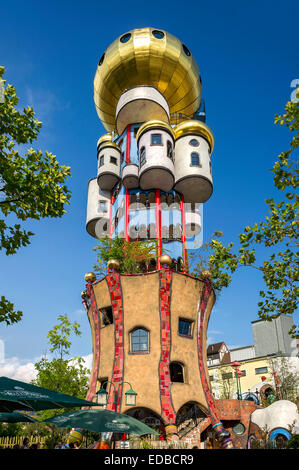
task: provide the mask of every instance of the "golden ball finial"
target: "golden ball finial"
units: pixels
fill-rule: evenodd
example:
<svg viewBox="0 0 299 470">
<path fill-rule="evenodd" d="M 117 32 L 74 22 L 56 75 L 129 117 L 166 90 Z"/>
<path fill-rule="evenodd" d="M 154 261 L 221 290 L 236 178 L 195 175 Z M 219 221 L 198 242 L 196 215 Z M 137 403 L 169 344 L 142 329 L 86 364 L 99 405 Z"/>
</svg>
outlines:
<svg viewBox="0 0 299 470">
<path fill-rule="evenodd" d="M 110 259 L 107 264 L 109 270 L 112 269 L 118 270 L 120 265 L 119 261 L 116 259 Z"/>
<path fill-rule="evenodd" d="M 95 273 L 91 272 L 89 272 L 85 274 L 85 281 L 88 282 L 93 282 L 96 280 L 96 276 Z"/>
<path fill-rule="evenodd" d="M 160 260 L 161 265 L 166 265 L 170 267 L 172 264 L 172 259 L 169 255 L 165 254 L 161 256 L 160 256 L 159 260 Z"/>
<path fill-rule="evenodd" d="M 82 291 L 81 294 L 81 298 L 84 300 L 89 297 L 87 291 Z"/>
<path fill-rule="evenodd" d="M 208 270 L 203 270 L 201 273 L 201 277 L 204 279 L 210 279 L 211 281 L 212 277 L 212 273 Z"/>
</svg>

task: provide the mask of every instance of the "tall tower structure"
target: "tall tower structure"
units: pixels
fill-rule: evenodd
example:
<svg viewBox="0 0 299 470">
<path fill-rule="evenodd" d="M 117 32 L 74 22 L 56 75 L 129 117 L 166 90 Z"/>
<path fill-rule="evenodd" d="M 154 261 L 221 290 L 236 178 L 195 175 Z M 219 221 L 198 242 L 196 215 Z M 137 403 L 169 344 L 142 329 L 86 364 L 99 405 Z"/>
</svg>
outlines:
<svg viewBox="0 0 299 470">
<path fill-rule="evenodd" d="M 90 320 L 93 343 L 93 365 L 87 399 L 93 399 L 100 387 L 108 384 L 108 408 L 130 414 L 165 431 L 168 438 L 180 437 L 187 421 L 192 415 L 198 420 L 209 420 L 223 447 L 231 447 L 231 439 L 219 421 L 209 383 L 206 353 L 206 332 L 215 297 L 207 271 L 200 279 L 188 275 L 188 249 L 195 247 L 195 240 L 200 243 L 202 230 L 202 206 L 212 195 L 213 186 L 211 166 L 211 156 L 214 145 L 214 135 L 205 122 L 205 113 L 201 112 L 201 96 L 202 84 L 199 69 L 190 50 L 178 39 L 165 31 L 149 28 L 134 30 L 120 36 L 106 49 L 98 63 L 94 81 L 94 99 L 98 115 L 107 132 L 97 141 L 97 176 L 89 181 L 86 228 L 88 233 L 95 238 L 110 237 L 122 237 L 127 242 L 151 240 L 156 243 L 156 255 L 142 272 L 132 275 L 118 272 L 118 260 L 109 260 L 107 276 L 98 280 L 92 272 L 86 275 L 86 291 L 81 295 Z M 125 387 L 129 382 L 137 393 L 137 404 L 133 409 L 125 405 Z"/>
</svg>

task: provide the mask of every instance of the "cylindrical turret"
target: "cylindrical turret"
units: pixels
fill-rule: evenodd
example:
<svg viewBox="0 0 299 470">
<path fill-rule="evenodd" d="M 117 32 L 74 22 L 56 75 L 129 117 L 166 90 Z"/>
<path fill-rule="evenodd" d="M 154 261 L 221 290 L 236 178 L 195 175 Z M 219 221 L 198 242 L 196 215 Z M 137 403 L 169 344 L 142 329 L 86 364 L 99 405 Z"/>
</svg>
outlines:
<svg viewBox="0 0 299 470">
<path fill-rule="evenodd" d="M 88 190 L 87 214 L 86 223 L 86 229 L 89 234 L 95 238 L 99 238 L 109 235 L 110 205 L 110 193 L 104 191 L 99 188 L 96 177 L 89 181 Z"/>
<path fill-rule="evenodd" d="M 213 150 L 214 142 L 214 137 L 212 132 L 206 124 L 200 121 L 188 120 L 179 124 L 174 128 L 175 140 L 175 189 L 183 194 L 185 202 L 203 203 L 209 199 L 213 190 L 213 186 L 211 166 L 211 161 L 210 157 Z"/>
<path fill-rule="evenodd" d="M 161 93 L 154 86 L 138 86 L 124 92 L 119 99 L 116 108 L 116 128 L 119 135 L 121 135 L 124 130 L 129 124 L 136 123 L 141 123 L 155 119 L 161 120 L 169 123 L 169 109 L 167 101 Z"/>
<path fill-rule="evenodd" d="M 155 188 L 167 192 L 172 189 L 174 182 L 174 165 L 173 161 L 174 137 L 172 129 L 170 125 L 162 121 L 155 120 L 147 122 L 140 127 L 136 137 L 138 146 L 139 160 L 139 175 L 140 187 L 145 190 Z"/>
<path fill-rule="evenodd" d="M 100 138 L 97 145 L 98 165 L 98 184 L 102 190 L 112 190 L 115 185 L 117 184 L 120 179 L 121 153 L 120 149 L 112 140 L 111 134 L 107 134 Z"/>
</svg>

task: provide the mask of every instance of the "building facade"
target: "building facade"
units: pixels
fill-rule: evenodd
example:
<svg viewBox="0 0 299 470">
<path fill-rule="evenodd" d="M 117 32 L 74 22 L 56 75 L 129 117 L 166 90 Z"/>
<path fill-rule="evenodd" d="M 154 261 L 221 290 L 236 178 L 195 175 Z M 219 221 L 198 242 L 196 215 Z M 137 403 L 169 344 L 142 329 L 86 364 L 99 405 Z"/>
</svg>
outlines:
<svg viewBox="0 0 299 470">
<path fill-rule="evenodd" d="M 88 399 L 96 399 L 99 390 L 108 392 L 107 408 L 126 413 L 157 427 L 170 439 L 179 439 L 189 430 L 191 421 L 208 422 L 219 445 L 224 448 L 232 447 L 230 435 L 221 423 L 210 385 L 207 363 L 206 331 L 215 299 L 208 272 L 203 272 L 199 279 L 188 275 L 188 249 L 200 246 L 202 234 L 202 205 L 212 196 L 213 186 L 211 160 L 214 144 L 213 133 L 206 123 L 201 104 L 202 83 L 199 70 L 191 52 L 180 40 L 165 31 L 147 27 L 131 31 L 117 38 L 106 50 L 99 61 L 94 81 L 94 99 L 98 115 L 107 132 L 97 142 L 97 175 L 89 181 L 86 228 L 89 234 L 97 239 L 108 236 L 111 241 L 117 237 L 125 240 L 125 244 L 152 241 L 156 247 L 156 254 L 142 266 L 139 273 L 131 274 L 119 271 L 119 260 L 111 259 L 108 263 L 108 274 L 99 280 L 92 272 L 86 275 L 86 291 L 81 295 L 91 324 L 93 343 L 93 363 L 88 395 Z M 136 405 L 130 408 L 125 402 L 129 387 L 137 393 Z"/>
</svg>

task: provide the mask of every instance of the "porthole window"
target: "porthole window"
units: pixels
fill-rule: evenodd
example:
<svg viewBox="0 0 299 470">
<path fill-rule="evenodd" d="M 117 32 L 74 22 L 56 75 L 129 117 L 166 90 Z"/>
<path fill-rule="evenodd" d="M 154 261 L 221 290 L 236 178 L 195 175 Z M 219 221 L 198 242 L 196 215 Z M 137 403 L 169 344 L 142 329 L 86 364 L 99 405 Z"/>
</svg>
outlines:
<svg viewBox="0 0 299 470">
<path fill-rule="evenodd" d="M 245 430 L 245 426 L 242 423 L 238 423 L 232 427 L 233 432 L 238 435 L 240 435 L 244 434 Z"/>
<path fill-rule="evenodd" d="M 131 33 L 127 33 L 125 34 L 120 38 L 120 42 L 125 43 L 129 41 L 131 37 Z"/>
<path fill-rule="evenodd" d="M 154 30 L 152 33 L 154 37 L 158 39 L 162 39 L 164 37 L 164 33 L 163 32 L 158 30 Z"/>
<path fill-rule="evenodd" d="M 98 66 L 101 66 L 103 62 L 105 57 L 105 52 L 100 59 L 98 63 Z"/>
<path fill-rule="evenodd" d="M 192 139 L 189 141 L 189 145 L 193 146 L 194 147 L 198 147 L 199 145 L 199 141 L 196 139 Z"/>
<path fill-rule="evenodd" d="M 189 49 L 183 44 L 182 46 L 184 51 L 187 56 L 191 56 L 191 53 Z"/>
<path fill-rule="evenodd" d="M 200 163 L 200 158 L 199 153 L 195 152 L 192 152 L 191 155 L 191 166 L 195 166 L 199 167 L 201 166 Z"/>
</svg>

